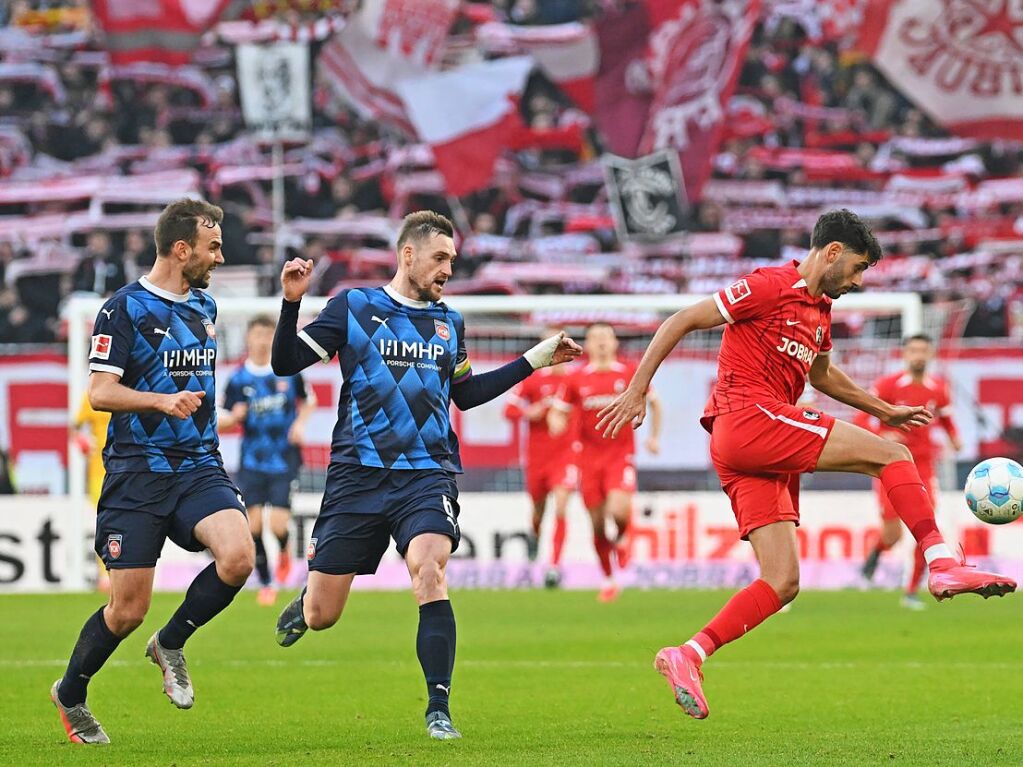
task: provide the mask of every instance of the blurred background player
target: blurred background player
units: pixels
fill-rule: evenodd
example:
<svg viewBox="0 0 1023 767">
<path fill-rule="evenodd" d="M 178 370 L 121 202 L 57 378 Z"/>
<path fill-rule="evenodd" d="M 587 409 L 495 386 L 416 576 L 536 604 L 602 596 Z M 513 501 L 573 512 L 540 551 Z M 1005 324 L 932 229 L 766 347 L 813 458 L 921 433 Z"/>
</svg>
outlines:
<svg viewBox="0 0 1023 767">
<path fill-rule="evenodd" d="M 548 423 L 548 414 L 559 390 L 572 369 L 568 364 L 541 369 L 513 389 L 508 398 L 504 411 L 504 416 L 516 424 L 520 421 L 526 421 L 525 486 L 532 503 L 530 558 L 535 559 L 538 549 L 541 526 L 549 495 L 553 495 L 555 516 L 550 565 L 545 575 L 545 586 L 555 589 L 561 582 L 560 563 L 567 531 L 567 508 L 572 492 L 578 485 L 578 435 L 575 421 L 559 434 L 554 434 Z M 561 328 L 547 328 L 541 336 L 545 338 L 561 332 Z"/>
<path fill-rule="evenodd" d="M 937 502 L 938 492 L 936 462 L 941 454 L 941 447 L 934 441 L 933 426 L 938 425 L 945 431 L 952 449 L 958 453 L 962 446 L 952 416 L 950 387 L 943 378 L 927 371 L 934 354 L 933 339 L 922 333 L 905 339 L 903 346 L 904 370 L 877 378 L 870 391 L 876 396 L 895 405 L 923 406 L 937 415 L 934 422 L 906 433 L 886 428 L 882 423 L 864 413 L 857 416 L 854 422 L 890 440 L 904 444 L 909 450 L 925 487 L 933 502 Z M 882 553 L 892 548 L 902 537 L 902 524 L 879 481 L 875 480 L 874 485 L 880 507 L 882 522 L 880 539 L 865 561 L 861 572 L 866 580 L 872 580 Z M 912 572 L 907 582 L 902 604 L 909 609 L 925 609 L 916 592 L 927 568 L 920 551 L 916 549 Z"/>
<path fill-rule="evenodd" d="M 262 536 L 264 506 L 270 506 L 270 529 L 279 546 L 279 555 L 273 578 L 278 586 L 284 585 L 291 570 L 291 556 L 288 546 L 292 488 L 297 476 L 306 422 L 316 405 L 306 388 L 301 375 L 275 376 L 270 363 L 275 321 L 267 315 L 260 315 L 249 321 L 246 337 L 246 360 L 228 382 L 225 399 L 225 412 L 220 421 L 221 429 L 240 424 L 243 430 L 237 484 L 247 505 L 250 528 L 255 546 L 255 565 L 261 586 L 258 596 L 259 604 L 270 605 L 275 604 L 277 593 L 272 583 L 268 559 Z"/>
<path fill-rule="evenodd" d="M 597 322 L 587 327 L 584 344 L 587 362 L 566 379 L 549 417 L 552 435 L 563 434 L 568 428 L 573 412 L 578 414 L 578 431 L 581 448 L 579 456 L 581 496 L 593 525 L 593 542 L 605 580 L 597 598 L 604 602 L 613 601 L 619 595 L 619 587 L 613 576 L 613 554 L 620 569 L 627 566 L 629 551 L 629 528 L 633 494 L 637 488 L 635 461 L 635 439 L 632 430 L 623 431 L 615 440 L 604 440 L 597 429 L 598 413 L 625 390 L 635 371 L 635 365 L 617 359 L 618 339 L 611 324 Z M 652 390 L 645 394 L 651 412 L 650 432 L 645 445 L 650 454 L 658 453 L 662 418 L 660 402 Z M 610 518 L 617 530 L 614 544 L 607 538 L 606 525 Z"/>
<path fill-rule="evenodd" d="M 111 417 L 109 412 L 95 410 L 91 405 L 87 393 L 82 399 L 78 412 L 72 425 L 73 439 L 76 446 L 87 458 L 87 475 L 86 479 L 87 489 L 94 511 L 97 509 L 105 474 L 102 455 L 106 442 L 108 429 Z M 96 585 L 99 592 L 108 593 L 110 587 L 109 576 L 101 558 L 96 555 L 97 573 Z"/>
</svg>

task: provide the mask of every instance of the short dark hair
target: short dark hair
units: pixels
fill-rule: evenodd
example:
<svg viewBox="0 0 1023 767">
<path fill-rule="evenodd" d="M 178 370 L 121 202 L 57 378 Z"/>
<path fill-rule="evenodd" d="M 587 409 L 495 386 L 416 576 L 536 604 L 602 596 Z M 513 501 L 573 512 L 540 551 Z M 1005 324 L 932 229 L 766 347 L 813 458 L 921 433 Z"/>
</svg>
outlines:
<svg viewBox="0 0 1023 767">
<path fill-rule="evenodd" d="M 904 338 L 903 342 L 903 346 L 907 346 L 910 342 L 919 341 L 924 342 L 930 345 L 934 344 L 932 337 L 925 333 L 917 333 Z"/>
<path fill-rule="evenodd" d="M 396 247 L 399 252 L 408 240 L 420 241 L 434 234 L 440 234 L 450 237 L 454 237 L 454 228 L 452 223 L 447 217 L 433 211 L 423 210 L 411 213 L 405 216 L 397 241 Z"/>
<path fill-rule="evenodd" d="M 881 247 L 868 225 L 855 214 L 847 209 L 828 211 L 819 217 L 814 227 L 811 238 L 811 248 L 822 248 L 833 242 L 840 242 L 849 250 L 857 254 L 865 254 L 868 258 L 869 264 L 873 265 L 883 257 Z"/>
<path fill-rule="evenodd" d="M 247 325 L 247 330 L 250 330 L 255 327 L 265 327 L 275 329 L 276 327 L 276 323 L 270 315 L 262 314 L 254 316 L 250 319 Z"/>
<path fill-rule="evenodd" d="M 224 216 L 223 209 L 206 201 L 188 198 L 184 198 L 171 203 L 161 212 L 154 230 L 154 237 L 158 256 L 168 256 L 175 242 L 182 240 L 194 247 L 198 239 L 199 225 L 210 228 L 221 223 Z"/>
</svg>

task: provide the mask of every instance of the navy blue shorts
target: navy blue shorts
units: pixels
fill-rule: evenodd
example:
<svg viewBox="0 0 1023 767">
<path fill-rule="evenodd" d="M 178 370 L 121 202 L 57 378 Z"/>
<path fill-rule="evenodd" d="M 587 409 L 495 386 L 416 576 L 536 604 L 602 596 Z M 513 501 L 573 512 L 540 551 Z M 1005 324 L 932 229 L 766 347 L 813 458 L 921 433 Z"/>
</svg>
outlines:
<svg viewBox="0 0 1023 767">
<path fill-rule="evenodd" d="M 202 551 L 206 547 L 193 536 L 194 527 L 203 519 L 223 509 L 234 508 L 245 514 L 245 504 L 239 492 L 222 467 L 212 466 L 181 473 L 139 472 L 106 474 L 98 505 L 95 550 L 109 569 L 155 567 L 167 537 L 187 551 Z"/>
<path fill-rule="evenodd" d="M 250 507 L 258 507 L 266 505 L 290 510 L 291 506 L 292 477 L 291 473 L 271 473 L 242 468 L 237 473 L 236 477 L 238 486 L 246 503 Z"/>
<path fill-rule="evenodd" d="M 413 538 L 426 533 L 435 533 L 449 536 L 454 552 L 459 544 L 457 489 L 453 473 L 442 470 L 392 470 L 345 464 L 331 464 L 328 470 L 325 493 L 307 552 L 310 570 L 333 574 L 373 574 L 393 537 L 399 553 L 404 557 Z"/>
</svg>

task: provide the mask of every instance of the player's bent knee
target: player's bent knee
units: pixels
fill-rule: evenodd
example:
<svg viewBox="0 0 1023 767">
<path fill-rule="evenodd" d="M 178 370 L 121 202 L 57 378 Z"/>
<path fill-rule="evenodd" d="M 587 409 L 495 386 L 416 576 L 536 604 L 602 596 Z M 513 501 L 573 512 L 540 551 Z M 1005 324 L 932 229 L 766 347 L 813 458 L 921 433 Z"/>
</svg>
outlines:
<svg viewBox="0 0 1023 767">
<path fill-rule="evenodd" d="M 315 603 L 306 603 L 304 607 L 304 615 L 305 621 L 309 629 L 316 631 L 327 629 L 336 624 L 340 617 L 342 610 L 338 609 L 325 610 L 320 606 Z"/>
<path fill-rule="evenodd" d="M 224 582 L 235 586 L 244 584 L 254 568 L 254 547 L 250 546 L 236 547 L 222 553 L 216 560 L 218 575 Z"/>
<path fill-rule="evenodd" d="M 788 604 L 794 600 L 798 594 L 800 589 L 799 579 L 798 575 L 794 577 L 783 579 L 780 583 L 771 585 L 775 590 L 782 605 Z"/>
<path fill-rule="evenodd" d="M 418 600 L 422 603 L 446 598 L 447 593 L 445 572 L 439 561 L 435 560 L 426 560 L 416 568 L 413 579 L 413 589 Z"/>
<path fill-rule="evenodd" d="M 888 451 L 886 465 L 901 461 L 913 461 L 912 454 L 906 445 L 886 440 L 886 444 Z"/>
<path fill-rule="evenodd" d="M 112 601 L 104 612 L 104 619 L 113 635 L 124 638 L 141 625 L 148 611 L 149 599 L 132 599 L 130 600 L 120 600 Z"/>
</svg>

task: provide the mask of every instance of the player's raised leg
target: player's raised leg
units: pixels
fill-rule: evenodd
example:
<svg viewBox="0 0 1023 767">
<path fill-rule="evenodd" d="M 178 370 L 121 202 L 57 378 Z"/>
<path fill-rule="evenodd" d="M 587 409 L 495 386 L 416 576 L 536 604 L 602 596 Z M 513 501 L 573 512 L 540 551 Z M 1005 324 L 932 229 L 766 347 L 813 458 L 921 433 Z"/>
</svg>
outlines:
<svg viewBox="0 0 1023 767">
<path fill-rule="evenodd" d="M 150 605 L 155 568 L 146 568 L 114 569 L 110 571 L 111 586 L 108 604 L 90 616 L 83 627 L 73 650 L 64 676 L 51 687 L 51 699 L 58 710 L 63 725 L 70 740 L 76 743 L 105 744 L 111 741 L 86 705 L 87 687 L 92 678 L 102 667 L 123 639 L 142 623 Z"/>
<path fill-rule="evenodd" d="M 186 709 L 194 704 L 194 692 L 183 653 L 183 646 L 196 630 L 207 623 L 226 608 L 241 589 L 253 568 L 255 554 L 245 515 L 237 509 L 222 509 L 207 516 L 194 525 L 192 536 L 211 551 L 214 561 L 198 574 L 189 587 L 182 603 L 165 626 L 150 639 L 146 649 L 146 656 L 162 670 L 164 683 L 164 692 L 176 707 Z"/>
<path fill-rule="evenodd" d="M 932 501 L 907 448 L 903 445 L 882 439 L 868 431 L 841 421 L 836 421 L 817 463 L 816 470 L 856 472 L 879 478 L 887 493 L 890 503 L 912 534 L 930 570 L 929 590 L 939 601 L 963 593 L 978 593 L 986 597 L 994 595 L 1000 596 L 1015 590 L 1016 581 L 998 574 L 979 570 L 958 561 L 938 530 L 935 520 Z"/>
<path fill-rule="evenodd" d="M 425 677 L 428 695 L 428 704 L 426 712 L 426 727 L 431 738 L 442 740 L 460 738 L 461 734 L 452 725 L 449 704 L 449 700 L 456 650 L 456 629 L 455 620 L 448 595 L 445 570 L 452 548 L 452 540 L 446 535 L 435 533 L 425 533 L 412 539 L 406 553 L 406 562 L 412 583 L 413 592 L 419 606 L 419 625 L 416 643 L 417 655 Z"/>
<path fill-rule="evenodd" d="M 709 715 L 709 708 L 702 690 L 702 663 L 722 646 L 743 636 L 794 599 L 799 590 L 798 547 L 794 522 L 781 520 L 750 531 L 749 536 L 760 566 L 761 578 L 735 594 L 709 623 L 681 647 L 663 648 L 655 658 L 655 668 L 668 680 L 679 706 L 690 716 L 701 719 Z"/>
<path fill-rule="evenodd" d="M 278 619 L 276 630 L 277 642 L 283 647 L 289 647 L 299 640 L 308 630 L 320 631 L 332 627 L 339 619 L 344 609 L 356 573 L 338 574 L 310 571 L 306 587 L 300 593 L 282 612 Z"/>
</svg>

